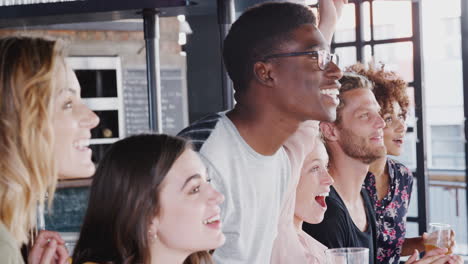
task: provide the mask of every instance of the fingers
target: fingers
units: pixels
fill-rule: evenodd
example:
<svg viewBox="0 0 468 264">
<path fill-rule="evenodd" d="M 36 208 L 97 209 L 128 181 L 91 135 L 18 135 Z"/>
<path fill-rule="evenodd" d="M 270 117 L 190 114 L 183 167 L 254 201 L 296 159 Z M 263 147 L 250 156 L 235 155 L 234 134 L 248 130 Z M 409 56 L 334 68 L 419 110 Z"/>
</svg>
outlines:
<svg viewBox="0 0 468 264">
<path fill-rule="evenodd" d="M 428 263 L 435 264 L 445 264 L 450 261 L 451 257 L 449 256 L 441 256 L 440 258 L 432 262 L 430 262 Z"/>
<path fill-rule="evenodd" d="M 51 239 L 56 240 L 57 244 L 65 245 L 65 241 L 62 238 L 58 232 L 43 230 L 41 231 L 40 231 L 38 236 L 36 239 L 36 241 L 40 243 L 41 245 L 45 245 L 48 241 L 53 240 Z"/>
<path fill-rule="evenodd" d="M 62 264 L 66 264 L 69 257 L 69 254 L 67 248 L 64 246 L 66 245 L 58 245 L 57 248 L 56 253 L 55 255 L 57 259 L 57 263 Z"/>
<path fill-rule="evenodd" d="M 431 250 L 428 252 L 426 252 L 425 257 L 435 256 L 442 255 L 443 255 L 448 252 L 448 249 L 446 248 L 437 248 L 432 250 Z"/>
<path fill-rule="evenodd" d="M 45 248 L 40 261 L 39 264 L 50 264 L 54 258 L 56 250 L 57 250 L 57 243 L 55 240 L 51 240 L 47 245 Z"/>
<path fill-rule="evenodd" d="M 417 259 L 419 254 L 418 250 L 414 250 L 414 252 L 411 256 L 407 261 L 405 264 L 409 264 L 414 263 Z"/>
<path fill-rule="evenodd" d="M 449 259 L 448 263 L 453 264 L 463 264 L 464 262 L 463 258 L 461 256 L 455 255 L 451 255 L 450 257 L 450 261 Z"/>
<path fill-rule="evenodd" d="M 456 244 L 455 237 L 456 236 L 454 231 L 452 228 L 451 232 L 450 237 L 451 246 L 454 246 Z"/>
<path fill-rule="evenodd" d="M 427 240 L 429 235 L 428 233 L 424 232 L 422 236 L 423 241 L 424 240 Z"/>
<path fill-rule="evenodd" d="M 433 256 L 425 257 L 415 263 L 416 264 L 445 264 L 450 258 L 450 256 L 442 255 L 436 255 L 438 256 Z"/>
</svg>

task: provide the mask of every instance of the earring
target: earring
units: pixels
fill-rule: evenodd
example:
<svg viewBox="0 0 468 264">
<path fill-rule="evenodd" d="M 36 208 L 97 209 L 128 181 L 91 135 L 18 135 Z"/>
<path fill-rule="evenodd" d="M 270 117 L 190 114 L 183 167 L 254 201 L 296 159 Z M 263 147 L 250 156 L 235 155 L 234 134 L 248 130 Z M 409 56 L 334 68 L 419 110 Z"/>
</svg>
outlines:
<svg viewBox="0 0 468 264">
<path fill-rule="evenodd" d="M 151 243 L 154 243 L 157 239 L 158 238 L 156 233 L 153 233 L 150 229 L 148 232 L 149 236 L 149 239 Z"/>
</svg>

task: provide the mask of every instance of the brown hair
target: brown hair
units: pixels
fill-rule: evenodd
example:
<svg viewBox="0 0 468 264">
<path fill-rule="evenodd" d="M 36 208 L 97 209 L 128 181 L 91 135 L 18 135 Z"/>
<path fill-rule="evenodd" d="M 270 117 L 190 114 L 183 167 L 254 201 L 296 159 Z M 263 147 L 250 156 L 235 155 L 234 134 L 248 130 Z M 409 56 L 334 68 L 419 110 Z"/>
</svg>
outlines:
<svg viewBox="0 0 468 264">
<path fill-rule="evenodd" d="M 340 92 L 339 96 L 340 102 L 338 106 L 336 111 L 337 115 L 336 119 L 334 123 L 339 125 L 341 122 L 341 112 L 346 103 L 343 97 L 344 93 L 352 90 L 359 89 L 367 89 L 372 90 L 373 88 L 372 83 L 365 77 L 361 75 L 351 72 L 345 72 L 342 77 L 339 81 L 341 84 Z"/>
<path fill-rule="evenodd" d="M 393 108 L 392 104 L 395 100 L 399 104 L 404 114 L 406 115 L 409 105 L 409 98 L 406 92 L 407 86 L 407 82 L 402 79 L 398 74 L 392 71 L 386 71 L 383 63 L 379 69 L 374 63 L 369 63 L 367 69 L 363 63 L 358 63 L 346 68 L 346 72 L 353 72 L 364 76 L 370 80 L 373 84 L 374 89 L 373 90 L 375 96 L 381 108 L 380 114 L 391 113 L 393 112 Z"/>
<path fill-rule="evenodd" d="M 0 39 L 0 151 L 1 155 L 0 164 L 0 220 L 19 243 L 27 243 L 29 230 L 34 229 L 36 217 L 36 205 L 44 203 L 46 191 L 49 195 L 49 206 L 52 200 L 58 176 L 54 161 L 53 120 L 53 107 L 56 90 L 55 75 L 59 64 L 64 63 L 63 45 L 55 40 L 23 36 L 14 36 Z"/>
<path fill-rule="evenodd" d="M 183 152 L 192 147 L 184 139 L 166 135 L 143 134 L 127 138 L 114 143 L 100 162 L 92 183 L 87 210 L 81 230 L 80 236 L 73 254 L 73 264 L 88 262 L 124 264 L 143 263 L 150 263 L 150 240 L 148 229 L 152 220 L 159 210 L 159 195 L 161 184 L 174 163 Z M 207 251 L 193 253 L 183 262 L 188 264 L 211 263 L 211 259 Z"/>
</svg>

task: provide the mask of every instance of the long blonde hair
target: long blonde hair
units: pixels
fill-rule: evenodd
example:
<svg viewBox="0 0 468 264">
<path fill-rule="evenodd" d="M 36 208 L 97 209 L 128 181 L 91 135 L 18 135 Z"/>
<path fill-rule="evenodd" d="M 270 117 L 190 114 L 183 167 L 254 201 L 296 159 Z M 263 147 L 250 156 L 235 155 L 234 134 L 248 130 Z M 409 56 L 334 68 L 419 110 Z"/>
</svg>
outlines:
<svg viewBox="0 0 468 264">
<path fill-rule="evenodd" d="M 29 231 L 34 228 L 36 221 L 36 206 L 44 204 L 47 191 L 50 205 L 55 189 L 58 176 L 54 161 L 53 109 L 56 86 L 54 78 L 60 63 L 64 63 L 64 58 L 62 46 L 59 42 L 42 38 L 14 36 L 0 39 L 0 220 L 19 243 L 27 243 Z"/>
</svg>

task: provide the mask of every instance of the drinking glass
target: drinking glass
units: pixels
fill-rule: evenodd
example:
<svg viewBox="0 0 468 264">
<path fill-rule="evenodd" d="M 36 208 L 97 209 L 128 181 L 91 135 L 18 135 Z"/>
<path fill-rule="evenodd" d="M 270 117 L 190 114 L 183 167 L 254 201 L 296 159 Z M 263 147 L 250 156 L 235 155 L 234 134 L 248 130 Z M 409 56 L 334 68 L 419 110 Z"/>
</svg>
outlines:
<svg viewBox="0 0 468 264">
<path fill-rule="evenodd" d="M 369 248 L 336 248 L 334 249 L 328 249 L 325 251 L 327 262 L 327 264 L 369 264 Z"/>
<path fill-rule="evenodd" d="M 439 248 L 446 248 L 450 250 L 445 254 L 452 254 L 451 250 L 450 249 L 451 227 L 449 224 L 437 223 L 430 223 L 429 226 L 427 239 L 424 241 L 425 251 L 427 252 L 434 249 Z"/>
</svg>

